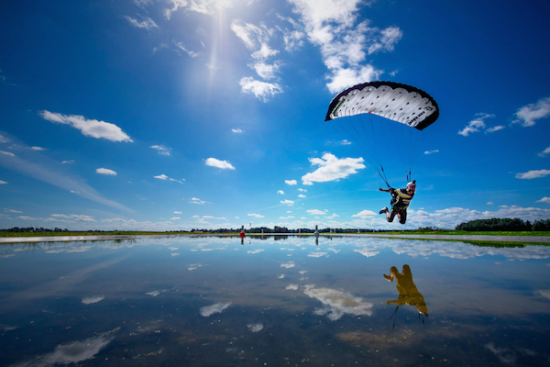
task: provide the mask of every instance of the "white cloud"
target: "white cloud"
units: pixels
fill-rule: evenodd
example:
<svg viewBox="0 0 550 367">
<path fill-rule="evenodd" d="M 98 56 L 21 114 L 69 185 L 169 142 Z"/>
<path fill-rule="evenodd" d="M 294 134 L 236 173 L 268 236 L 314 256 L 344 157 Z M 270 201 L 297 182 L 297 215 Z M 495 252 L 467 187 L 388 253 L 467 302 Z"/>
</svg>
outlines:
<svg viewBox="0 0 550 367">
<path fill-rule="evenodd" d="M 296 284 L 288 284 L 290 285 L 286 286 L 285 290 L 298 290 L 298 285 Z"/>
<path fill-rule="evenodd" d="M 250 65 L 256 72 L 259 76 L 266 80 L 269 80 L 275 78 L 276 71 L 277 73 L 280 67 L 278 62 L 276 62 L 272 64 L 267 64 L 263 62 L 257 62 L 255 63 Z"/>
<path fill-rule="evenodd" d="M 327 86 L 330 92 L 335 93 L 339 92 L 351 86 L 364 82 L 380 79 L 382 72 L 383 71 L 375 69 L 371 64 L 366 66 L 350 68 L 334 68 L 333 74 L 330 78 L 331 82 L 327 84 Z"/>
<path fill-rule="evenodd" d="M 494 205 L 494 203 L 492 202 L 487 202 L 486 205 Z"/>
<path fill-rule="evenodd" d="M 538 202 L 546 203 L 550 204 L 550 197 L 543 197 L 542 199 L 535 201 Z"/>
<path fill-rule="evenodd" d="M 5 143 L 10 142 L 10 140 L 2 135 L 0 133 L 0 143 Z"/>
<path fill-rule="evenodd" d="M 282 204 L 292 206 L 294 205 L 294 201 L 288 200 L 284 200 L 279 202 Z"/>
<path fill-rule="evenodd" d="M 500 126 L 497 126 L 489 128 L 486 129 L 485 133 L 490 133 L 495 132 L 501 130 L 505 128 L 506 127 L 502 125 L 498 125 Z"/>
<path fill-rule="evenodd" d="M 160 174 L 162 175 L 156 176 L 153 177 L 162 180 L 166 180 L 175 182 L 184 183 L 183 181 L 187 181 L 184 179 L 179 180 L 172 178 L 171 178 L 164 174 Z"/>
<path fill-rule="evenodd" d="M 6 208 L 5 207 L 4 212 L 13 213 L 22 213 L 22 211 L 18 211 L 13 209 Z"/>
<path fill-rule="evenodd" d="M 200 198 L 195 198 L 193 197 L 189 203 L 193 204 L 202 205 L 206 204 L 210 204 L 211 203 L 198 199 Z"/>
<path fill-rule="evenodd" d="M 546 155 L 550 154 L 550 146 L 545 149 L 545 150 L 540 153 L 538 153 L 538 156 L 543 157 L 548 156 Z"/>
<path fill-rule="evenodd" d="M 244 132 L 240 129 L 231 129 L 233 133 L 242 133 Z"/>
<path fill-rule="evenodd" d="M 232 0 L 169 0 L 169 5 L 170 3 L 172 7 L 164 9 L 163 13 L 168 20 L 170 20 L 173 12 L 175 12 L 181 8 L 185 8 L 188 10 L 209 15 L 212 15 L 223 8 L 232 8 Z"/>
<path fill-rule="evenodd" d="M 255 254 L 260 253 L 264 251 L 264 249 L 256 249 L 258 250 L 247 251 L 247 253 L 251 254 Z"/>
<path fill-rule="evenodd" d="M 352 215 L 352 217 L 359 217 L 364 219 L 367 218 L 372 217 L 377 215 L 378 214 L 374 212 L 369 210 L 364 210 L 356 214 Z"/>
<path fill-rule="evenodd" d="M 11 157 L 15 157 L 15 154 L 10 152 L 2 151 L 0 151 L 0 154 L 6 155 Z"/>
<path fill-rule="evenodd" d="M 401 30 L 397 27 L 389 27 L 379 32 L 380 34 L 373 44 L 370 45 L 368 49 L 368 53 L 371 54 L 381 50 L 384 51 L 393 51 L 396 44 L 401 39 L 403 34 Z"/>
<path fill-rule="evenodd" d="M 266 80 L 273 79 L 280 68 L 280 61 L 275 61 L 272 63 L 266 63 L 267 59 L 278 54 L 280 52 L 271 48 L 268 43 L 270 38 L 275 31 L 266 27 L 264 23 L 258 26 L 244 22 L 240 20 L 234 20 L 231 25 L 232 30 L 244 43 L 248 50 L 253 51 L 251 55 L 253 62 L 247 65 L 256 71 L 259 76 Z M 262 86 L 258 85 L 257 87 L 266 89 L 266 85 Z M 243 84 L 243 80 L 241 80 L 241 87 Z M 281 88 L 277 85 L 276 85 L 279 89 Z"/>
<path fill-rule="evenodd" d="M 235 170 L 235 167 L 231 165 L 228 161 L 223 161 L 213 158 L 208 158 L 206 161 L 206 165 L 209 166 L 216 167 L 222 169 L 226 169 Z"/>
<path fill-rule="evenodd" d="M 155 28 L 159 28 L 157 24 L 150 18 L 148 18 L 141 22 L 129 16 L 125 16 L 125 17 L 133 26 L 144 29 L 151 30 Z"/>
<path fill-rule="evenodd" d="M 218 303 L 208 306 L 202 307 L 200 310 L 200 314 L 204 317 L 208 317 L 216 313 L 220 313 L 227 308 L 233 303 L 229 302 L 227 303 Z"/>
<path fill-rule="evenodd" d="M 144 10 L 146 6 L 149 5 L 153 4 L 153 1 L 151 0 L 134 0 L 135 5 L 136 5 Z"/>
<path fill-rule="evenodd" d="M 264 218 L 264 216 L 259 214 L 251 213 L 253 214 L 248 214 L 248 216 L 259 218 Z"/>
<path fill-rule="evenodd" d="M 302 194 L 299 194 L 298 197 L 301 198 L 305 198 L 306 196 Z"/>
<path fill-rule="evenodd" d="M 305 211 L 311 215 L 326 215 L 328 211 L 326 210 L 322 211 L 317 209 L 312 209 L 314 210 L 307 210 Z"/>
<path fill-rule="evenodd" d="M 334 212 L 333 214 L 327 217 L 327 219 L 331 219 L 339 217 L 339 215 L 335 214 Z"/>
<path fill-rule="evenodd" d="M 86 222 L 96 222 L 96 220 L 91 217 L 92 216 L 84 215 L 79 215 L 73 214 L 69 215 L 57 214 L 52 214 L 51 217 L 52 217 L 59 221 L 65 221 Z"/>
<path fill-rule="evenodd" d="M 284 195 L 284 191 L 280 190 L 278 190 L 277 193 L 278 194 Z"/>
<path fill-rule="evenodd" d="M 486 128 L 485 120 L 489 118 L 493 118 L 496 116 L 492 114 L 480 113 L 479 113 L 475 115 L 475 119 L 469 122 L 467 126 L 462 130 L 457 133 L 461 135 L 467 137 L 469 134 L 474 133 Z"/>
<path fill-rule="evenodd" d="M 321 166 L 316 171 L 307 174 L 302 177 L 303 185 L 310 185 L 314 182 L 325 182 L 337 180 L 348 177 L 349 175 L 357 173 L 357 170 L 365 168 L 364 162 L 363 158 L 345 158 L 339 159 L 331 153 L 326 153 L 320 158 L 309 158 L 309 160 L 313 166 Z"/>
<path fill-rule="evenodd" d="M 69 192 L 75 193 L 87 199 L 122 210 L 131 211 L 131 210 L 116 202 L 104 198 L 94 189 L 87 184 L 84 179 L 69 173 L 65 171 L 65 167 L 59 162 L 52 159 L 38 151 L 32 152 L 32 160 L 28 160 L 18 157 L 6 157 L 0 153 L 0 165 L 6 168 L 47 183 L 53 185 Z M 24 149 L 28 148 L 24 143 L 17 141 L 16 145 Z"/>
<path fill-rule="evenodd" d="M 425 151 L 424 154 L 427 155 L 437 153 L 440 151 L 438 150 L 432 150 L 430 151 Z"/>
<path fill-rule="evenodd" d="M 537 120 L 550 116 L 550 97 L 540 99 L 534 104 L 530 104 L 520 108 L 514 115 L 518 118 L 512 122 L 514 123 L 518 123 L 525 127 L 535 126 Z"/>
<path fill-rule="evenodd" d="M 103 121 L 93 120 L 87 119 L 82 116 L 76 115 L 65 115 L 58 113 L 54 113 L 44 110 L 39 112 L 39 114 L 42 118 L 51 122 L 65 124 L 69 125 L 81 131 L 83 135 L 98 138 L 102 138 L 116 142 L 132 142 L 134 141 L 116 125 Z"/>
<path fill-rule="evenodd" d="M 194 58 L 199 56 L 201 54 L 188 49 L 187 49 L 183 43 L 184 42 L 176 42 L 174 41 L 175 46 L 189 55 L 189 56 Z"/>
<path fill-rule="evenodd" d="M 291 262 L 281 264 L 280 266 L 289 269 L 287 268 L 291 268 L 295 267 L 295 263 L 291 261 Z"/>
<path fill-rule="evenodd" d="M 178 211 L 174 211 L 173 214 L 182 214 L 182 212 Z"/>
<path fill-rule="evenodd" d="M 115 176 L 118 174 L 114 171 L 109 169 L 103 168 L 98 168 L 97 170 L 96 168 L 96 173 L 104 175 L 110 175 Z"/>
<path fill-rule="evenodd" d="M 515 177 L 519 179 L 531 179 L 544 177 L 550 175 L 550 170 L 543 169 L 541 170 L 533 170 L 523 173 L 517 173 Z"/>
<path fill-rule="evenodd" d="M 231 25 L 231 29 L 243 42 L 248 49 L 253 49 L 257 46 L 257 42 L 256 38 L 265 34 L 267 29 L 258 27 L 252 24 L 247 23 L 240 20 L 234 20 Z"/>
<path fill-rule="evenodd" d="M 377 70 L 371 65 L 364 65 L 366 56 L 365 49 L 370 54 L 380 51 L 393 51 L 395 44 L 402 38 L 402 31 L 396 27 L 389 27 L 383 30 L 367 27 L 368 21 L 356 24 L 359 7 L 361 0 L 327 0 L 320 4 L 315 0 L 289 0 L 295 7 L 295 12 L 299 14 L 303 23 L 310 42 L 320 47 L 323 60 L 329 71 L 327 77 L 330 81 L 327 86 L 331 92 L 336 92 L 361 82 L 366 82 L 376 79 L 380 76 L 381 71 Z"/>
<path fill-rule="evenodd" d="M 29 149 L 37 151 L 42 151 L 46 150 L 45 148 L 34 146 L 33 146 Z"/>
<path fill-rule="evenodd" d="M 172 155 L 171 154 L 171 148 L 168 148 L 163 145 L 154 145 L 150 148 L 157 150 L 158 154 L 168 156 Z"/>
<path fill-rule="evenodd" d="M 33 221 L 56 222 L 65 222 L 69 223 L 86 222 L 98 222 L 90 216 L 84 215 L 78 215 L 74 214 L 70 215 L 57 214 L 53 214 L 47 218 L 40 218 L 25 216 L 20 216 L 16 219 Z"/>
<path fill-rule="evenodd" d="M 186 0 L 169 0 L 169 4 L 170 2 L 172 4 L 172 8 L 166 9 L 164 9 L 163 13 L 168 20 L 170 20 L 171 16 L 172 13 L 176 11 L 180 8 L 186 7 L 188 5 L 188 1 Z"/>
<path fill-rule="evenodd" d="M 281 87 L 277 84 L 268 83 L 256 80 L 252 77 L 244 77 L 240 80 L 240 84 L 243 93 L 248 94 L 253 94 L 257 98 L 266 103 L 270 97 L 274 97 L 275 95 L 283 92 Z"/>
<path fill-rule="evenodd" d="M 295 180 L 285 180 L 285 184 L 290 185 L 290 186 L 297 185 L 297 181 Z"/>
<path fill-rule="evenodd" d="M 299 188 L 296 190 L 303 192 L 307 192 L 307 190 L 305 189 Z"/>
<path fill-rule="evenodd" d="M 7 184 L 8 184 L 8 182 L 0 180 L 0 185 Z"/>
<path fill-rule="evenodd" d="M 70 164 L 74 163 L 74 160 L 65 160 L 67 161 L 63 161 L 60 163 L 65 164 Z"/>
<path fill-rule="evenodd" d="M 341 141 L 337 144 L 345 146 L 346 145 L 350 145 L 353 143 L 345 139 Z"/>
<path fill-rule="evenodd" d="M 181 220 L 181 218 L 179 217 L 171 217 L 170 220 Z"/>
<path fill-rule="evenodd" d="M 154 54 L 160 50 L 165 49 L 163 48 L 168 48 L 168 45 L 166 43 L 162 43 L 157 46 L 153 47 L 153 54 Z"/>
</svg>

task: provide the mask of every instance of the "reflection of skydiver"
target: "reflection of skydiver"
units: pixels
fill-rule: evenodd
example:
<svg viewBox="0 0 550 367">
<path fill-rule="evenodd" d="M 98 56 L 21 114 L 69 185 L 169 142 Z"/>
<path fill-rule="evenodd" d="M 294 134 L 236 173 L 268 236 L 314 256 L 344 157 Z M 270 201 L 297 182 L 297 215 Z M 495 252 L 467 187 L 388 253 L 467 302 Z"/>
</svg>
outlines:
<svg viewBox="0 0 550 367">
<path fill-rule="evenodd" d="M 244 245 L 244 240 L 245 234 L 244 229 L 244 225 L 242 225 L 240 235 L 241 241 L 241 245 Z"/>
<path fill-rule="evenodd" d="M 423 315 L 428 318 L 428 310 L 423 296 L 421 295 L 413 281 L 411 269 L 410 269 L 409 265 L 403 265 L 402 273 L 399 273 L 397 267 L 391 267 L 389 276 L 384 274 L 384 278 L 392 283 L 395 277 L 397 284 L 397 290 L 399 293 L 398 299 L 394 300 L 388 300 L 387 305 L 394 303 L 398 305 L 394 313 L 396 318 L 396 313 L 399 307 L 404 304 L 414 306 L 416 306 L 419 313 L 419 318 Z M 422 321 L 424 323 L 423 318 Z"/>
<path fill-rule="evenodd" d="M 408 183 L 405 189 L 396 189 L 390 188 L 386 190 L 386 189 L 379 188 L 379 191 L 387 192 L 391 193 L 392 197 L 391 204 L 391 211 L 386 207 L 381 210 L 379 214 L 385 213 L 388 222 L 393 222 L 395 215 L 397 215 L 401 224 L 405 224 L 407 217 L 407 209 L 415 193 L 416 185 L 415 186 L 416 181 L 414 180 Z"/>
</svg>

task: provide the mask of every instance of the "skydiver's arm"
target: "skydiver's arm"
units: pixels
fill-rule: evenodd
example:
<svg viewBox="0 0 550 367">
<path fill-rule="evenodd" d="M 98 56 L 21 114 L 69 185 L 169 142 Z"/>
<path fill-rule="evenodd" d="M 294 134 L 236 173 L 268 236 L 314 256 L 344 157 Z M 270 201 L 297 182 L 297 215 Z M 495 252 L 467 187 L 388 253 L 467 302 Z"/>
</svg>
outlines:
<svg viewBox="0 0 550 367">
<path fill-rule="evenodd" d="M 390 191 L 389 189 L 385 189 L 379 188 L 379 191 L 387 192 L 391 192 Z"/>
</svg>

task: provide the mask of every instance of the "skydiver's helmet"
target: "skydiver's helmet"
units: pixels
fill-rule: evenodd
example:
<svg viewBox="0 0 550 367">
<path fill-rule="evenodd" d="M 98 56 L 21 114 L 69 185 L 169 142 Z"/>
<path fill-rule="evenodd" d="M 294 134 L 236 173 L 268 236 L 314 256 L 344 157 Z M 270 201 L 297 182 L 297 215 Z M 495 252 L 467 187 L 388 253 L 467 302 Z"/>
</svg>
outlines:
<svg viewBox="0 0 550 367">
<path fill-rule="evenodd" d="M 415 192 L 416 188 L 415 181 L 414 181 L 407 183 L 406 189 L 411 191 Z"/>
</svg>

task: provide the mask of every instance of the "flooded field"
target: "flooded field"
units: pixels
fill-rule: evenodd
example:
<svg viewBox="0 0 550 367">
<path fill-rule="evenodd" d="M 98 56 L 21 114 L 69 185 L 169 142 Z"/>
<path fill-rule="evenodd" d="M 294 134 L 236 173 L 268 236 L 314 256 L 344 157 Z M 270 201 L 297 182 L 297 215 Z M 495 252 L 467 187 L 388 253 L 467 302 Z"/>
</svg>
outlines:
<svg viewBox="0 0 550 367">
<path fill-rule="evenodd" d="M 116 366 L 338 366 L 379 365 L 384 366 L 549 365 L 550 358 L 550 246 L 530 246 L 507 248 L 482 247 L 459 242 L 337 237 L 265 237 L 239 237 L 149 238 L 136 240 L 2 245 L 0 251 L 0 366 L 53 366 L 57 364 Z"/>
</svg>

